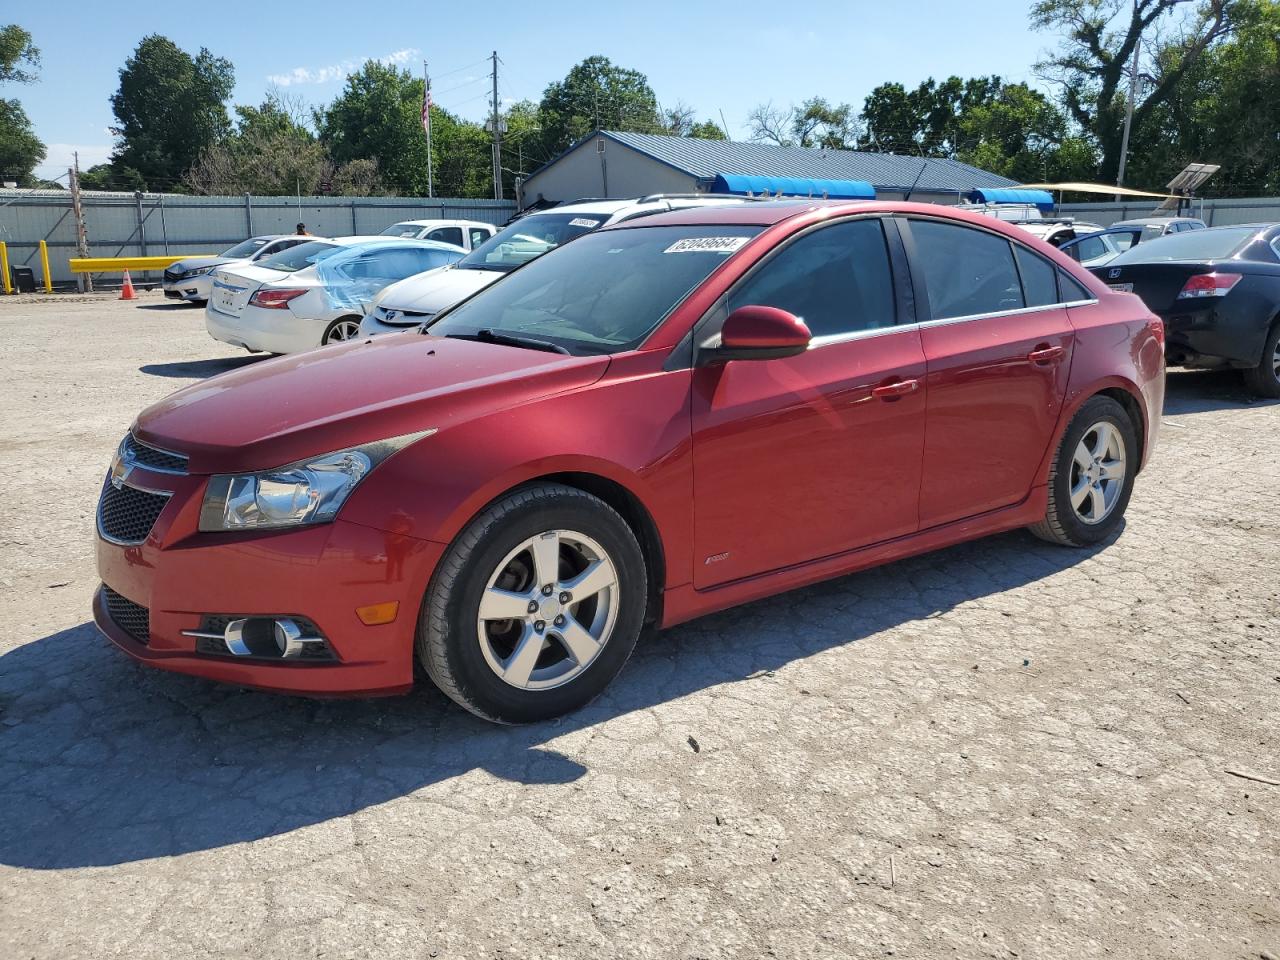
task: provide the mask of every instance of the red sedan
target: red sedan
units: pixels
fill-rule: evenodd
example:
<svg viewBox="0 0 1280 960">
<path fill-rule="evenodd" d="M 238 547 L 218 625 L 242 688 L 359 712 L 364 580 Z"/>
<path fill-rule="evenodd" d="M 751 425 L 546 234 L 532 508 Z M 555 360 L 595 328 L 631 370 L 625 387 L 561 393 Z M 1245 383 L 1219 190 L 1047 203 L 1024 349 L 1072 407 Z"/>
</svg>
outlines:
<svg viewBox="0 0 1280 960">
<path fill-rule="evenodd" d="M 667 626 L 723 608 L 972 538 L 1024 526 L 1065 546 L 1097 544 L 1115 532 L 1157 435 L 1164 386 L 1163 325 L 1134 295 L 1114 293 L 1067 257 L 1003 222 L 926 204 L 772 201 L 656 215 L 590 234 L 530 264 L 436 318 L 426 330 L 269 361 L 185 388 L 143 412 L 121 445 L 99 503 L 97 625 L 128 654 L 152 666 L 250 686 L 307 694 L 387 694 L 410 688 L 416 658 L 437 686 L 463 706 L 494 721 L 523 722 L 555 716 L 585 704 L 619 673 L 645 624 Z"/>
</svg>

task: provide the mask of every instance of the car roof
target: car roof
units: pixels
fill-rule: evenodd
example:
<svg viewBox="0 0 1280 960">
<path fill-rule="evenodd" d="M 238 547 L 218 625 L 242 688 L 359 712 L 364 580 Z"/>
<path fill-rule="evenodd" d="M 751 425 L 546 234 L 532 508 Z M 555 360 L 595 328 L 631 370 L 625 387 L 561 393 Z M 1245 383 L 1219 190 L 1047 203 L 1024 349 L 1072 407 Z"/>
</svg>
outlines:
<svg viewBox="0 0 1280 960">
<path fill-rule="evenodd" d="M 1111 226 L 1135 226 L 1162 225 L 1174 222 L 1203 222 L 1200 218 L 1176 216 L 1163 217 L 1154 216 L 1143 218 L 1133 218 L 1114 222 Z"/>
<path fill-rule="evenodd" d="M 311 238 L 317 240 L 326 240 L 340 246 L 348 246 L 363 243 L 373 245 L 401 245 L 433 249 L 441 249 L 456 250 L 461 249 L 455 245 L 438 241 L 380 235 L 351 236 L 335 238 Z"/>
<path fill-rule="evenodd" d="M 464 219 L 451 219 L 434 218 L 430 219 L 416 219 L 396 220 L 393 224 L 407 224 L 424 227 L 428 226 L 451 225 L 472 225 L 489 227 L 494 225 L 479 221 Z"/>
</svg>

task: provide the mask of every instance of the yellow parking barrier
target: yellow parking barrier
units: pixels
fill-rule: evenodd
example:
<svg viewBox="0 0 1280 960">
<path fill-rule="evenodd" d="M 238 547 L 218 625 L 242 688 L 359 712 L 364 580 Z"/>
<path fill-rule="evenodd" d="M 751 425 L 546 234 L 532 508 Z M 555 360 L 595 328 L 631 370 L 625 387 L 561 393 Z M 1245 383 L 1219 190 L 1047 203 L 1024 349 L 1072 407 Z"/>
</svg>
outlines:
<svg viewBox="0 0 1280 960">
<path fill-rule="evenodd" d="M 7 245 L 4 241 L 0 241 L 0 270 L 3 274 L 3 285 L 5 294 L 12 294 L 13 290 L 10 275 Z"/>
<path fill-rule="evenodd" d="M 186 253 L 177 255 L 95 258 L 72 258 L 68 261 L 71 273 L 92 273 L 153 270 L 162 270 L 177 261 L 191 257 L 211 257 L 217 254 L 199 253 Z"/>
<path fill-rule="evenodd" d="M 45 293 L 52 294 L 52 285 L 48 255 L 47 243 L 43 239 L 39 241 L 39 248 L 43 274 L 43 282 Z"/>
</svg>

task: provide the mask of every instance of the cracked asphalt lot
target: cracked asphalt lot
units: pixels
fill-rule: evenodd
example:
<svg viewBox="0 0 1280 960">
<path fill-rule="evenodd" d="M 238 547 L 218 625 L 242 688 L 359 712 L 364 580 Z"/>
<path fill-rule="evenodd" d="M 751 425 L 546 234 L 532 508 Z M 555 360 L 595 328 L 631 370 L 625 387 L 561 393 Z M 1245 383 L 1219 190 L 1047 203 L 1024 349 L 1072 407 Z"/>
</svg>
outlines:
<svg viewBox="0 0 1280 960">
<path fill-rule="evenodd" d="M 511 730 L 475 721 L 428 686 L 392 701 L 310 701 L 239 690 L 139 668 L 109 647 L 91 625 L 93 505 L 112 451 L 137 410 L 188 381 L 253 361 L 207 338 L 200 311 L 166 304 L 154 293 L 138 301 L 0 301 L 0 447 L 7 467 L 0 512 L 0 958 L 442 957 L 475 958 L 982 957 L 1253 958 L 1280 953 L 1280 787 L 1227 774 L 1229 769 L 1280 781 L 1280 511 L 1280 405 L 1250 401 L 1231 375 L 1173 372 L 1158 456 L 1139 482 L 1119 540 L 1095 551 L 1066 551 L 1014 532 L 770 599 L 648 638 L 604 699 L 562 722 Z"/>
</svg>

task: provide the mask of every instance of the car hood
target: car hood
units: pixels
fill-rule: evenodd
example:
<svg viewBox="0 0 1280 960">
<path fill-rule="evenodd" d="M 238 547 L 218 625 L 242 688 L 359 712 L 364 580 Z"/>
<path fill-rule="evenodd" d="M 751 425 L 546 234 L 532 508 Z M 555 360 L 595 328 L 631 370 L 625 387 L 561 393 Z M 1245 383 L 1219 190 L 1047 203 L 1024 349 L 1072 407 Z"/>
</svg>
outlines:
<svg viewBox="0 0 1280 960">
<path fill-rule="evenodd" d="M 207 256 L 205 257 L 190 257 L 179 260 L 170 265 L 169 270 L 176 268 L 183 272 L 204 267 L 219 266 L 234 262 L 231 258 L 216 256 Z"/>
<path fill-rule="evenodd" d="M 449 307 L 506 275 L 497 271 L 444 267 L 402 280 L 388 287 L 379 301 L 379 305 L 389 310 L 402 310 L 414 313 L 435 313 Z"/>
<path fill-rule="evenodd" d="M 480 416 L 593 383 L 608 369 L 608 357 L 574 357 L 508 346 L 406 333 L 338 345 L 258 363 L 188 386 L 143 411 L 134 424 L 134 436 L 146 443 L 189 455 L 193 475 L 267 469 L 312 456 L 378 440 L 433 429 L 443 431 Z"/>
</svg>

